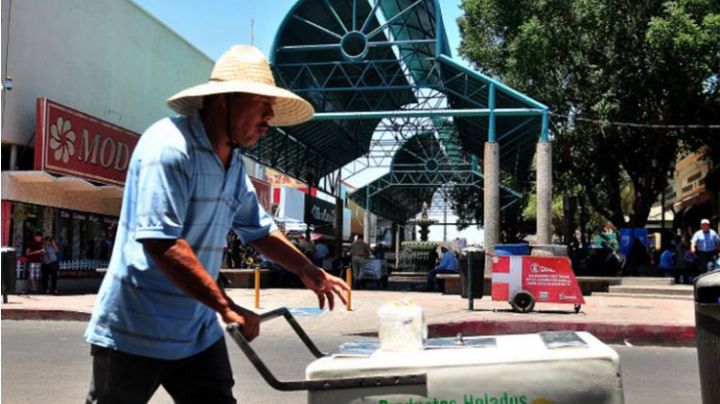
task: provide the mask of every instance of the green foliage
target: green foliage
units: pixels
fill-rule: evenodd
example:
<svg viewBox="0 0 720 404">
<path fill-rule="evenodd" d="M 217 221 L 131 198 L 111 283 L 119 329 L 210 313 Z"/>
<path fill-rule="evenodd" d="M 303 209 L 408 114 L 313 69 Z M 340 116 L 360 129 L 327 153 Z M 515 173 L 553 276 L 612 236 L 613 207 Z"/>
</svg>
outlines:
<svg viewBox="0 0 720 404">
<path fill-rule="evenodd" d="M 476 189 L 468 187 L 454 187 L 452 191 L 452 195 L 450 199 L 452 202 L 452 208 L 457 217 L 457 227 L 459 231 L 469 227 L 473 223 L 482 223 L 484 219 L 483 216 L 483 194 Z"/>
<path fill-rule="evenodd" d="M 644 225 L 651 206 L 657 199 L 674 167 L 675 156 L 682 150 L 694 150 L 703 145 L 709 146 L 711 155 L 717 155 L 720 150 L 720 136 L 710 131 L 652 129 L 612 125 L 608 122 L 635 122 L 657 124 L 717 124 L 720 120 L 720 4 L 717 0 L 682 0 L 671 2 L 656 0 L 621 1 L 617 0 L 463 0 L 465 15 L 459 19 L 462 40 L 460 52 L 485 73 L 495 76 L 546 104 L 556 114 L 551 121 L 551 129 L 556 139 L 554 146 L 555 190 L 565 194 L 586 196 L 593 208 L 618 227 Z M 599 120 L 601 124 L 578 121 L 573 123 L 562 117 L 569 114 Z"/>
<path fill-rule="evenodd" d="M 561 195 L 555 195 L 552 200 L 551 206 L 552 222 L 552 226 L 558 236 L 561 236 L 560 232 L 562 228 L 564 214 L 563 209 L 563 200 Z M 537 194 L 534 192 L 529 195 L 526 204 L 522 212 L 522 218 L 527 221 L 532 221 L 536 220 L 537 212 Z"/>
</svg>

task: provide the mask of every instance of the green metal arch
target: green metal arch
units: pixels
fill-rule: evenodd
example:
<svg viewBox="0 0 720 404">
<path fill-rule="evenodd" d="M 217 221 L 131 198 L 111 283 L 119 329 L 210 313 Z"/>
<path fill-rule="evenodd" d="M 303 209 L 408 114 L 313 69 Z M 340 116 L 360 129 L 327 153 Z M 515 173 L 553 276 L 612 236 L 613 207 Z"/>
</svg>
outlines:
<svg viewBox="0 0 720 404">
<path fill-rule="evenodd" d="M 380 126 L 388 117 L 423 116 L 444 124 L 434 125 L 443 148 L 448 150 L 450 168 L 461 171 L 467 166 L 476 171 L 483 154 L 484 141 L 501 143 L 501 170 L 515 177 L 518 183 L 527 181 L 534 141 L 548 141 L 548 114 L 546 106 L 491 77 L 466 66 L 452 58 L 439 0 L 300 0 L 292 6 L 281 23 L 273 42 L 270 59 L 277 83 L 308 99 L 317 111 L 314 121 L 293 127 L 273 130 L 249 154 L 256 159 L 313 185 L 323 178 L 370 154 Z M 364 33 L 357 36 L 361 46 L 364 36 L 371 36 L 366 57 L 345 58 L 339 50 L 343 36 L 356 31 Z M 428 89 L 443 95 L 444 103 L 424 95 L 423 91 Z M 432 170 L 426 167 L 417 172 L 416 185 Z M 508 188 L 506 194 L 515 199 L 516 192 Z M 391 146 L 400 151 L 402 144 Z"/>
</svg>

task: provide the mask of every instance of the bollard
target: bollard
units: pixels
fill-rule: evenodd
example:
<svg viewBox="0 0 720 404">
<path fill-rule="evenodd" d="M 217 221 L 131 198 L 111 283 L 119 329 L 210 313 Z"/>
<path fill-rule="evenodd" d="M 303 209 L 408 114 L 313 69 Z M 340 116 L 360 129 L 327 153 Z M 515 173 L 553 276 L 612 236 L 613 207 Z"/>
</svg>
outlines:
<svg viewBox="0 0 720 404">
<path fill-rule="evenodd" d="M 715 271 L 699 276 L 694 283 L 697 352 L 700 376 L 702 401 L 706 404 L 720 403 L 720 385 L 718 381 L 720 377 L 720 369 L 718 365 L 720 361 L 720 271 Z"/>
<path fill-rule="evenodd" d="M 352 308 L 351 302 L 352 296 L 352 267 L 350 267 L 346 269 L 346 283 L 348 284 L 349 288 L 347 292 L 346 301 L 347 299 L 346 310 L 351 312 Z"/>
<path fill-rule="evenodd" d="M 260 308 L 260 268 L 256 266 L 254 273 L 254 277 L 255 297 L 255 308 L 258 309 Z"/>
</svg>

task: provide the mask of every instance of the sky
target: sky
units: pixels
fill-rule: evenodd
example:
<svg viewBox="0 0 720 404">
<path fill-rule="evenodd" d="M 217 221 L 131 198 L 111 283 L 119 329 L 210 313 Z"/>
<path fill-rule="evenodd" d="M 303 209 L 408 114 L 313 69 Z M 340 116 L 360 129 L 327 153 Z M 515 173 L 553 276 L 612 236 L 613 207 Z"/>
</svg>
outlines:
<svg viewBox="0 0 720 404">
<path fill-rule="evenodd" d="M 282 21 L 292 7 L 298 0 L 131 0 L 133 1 L 212 59 L 215 60 L 232 45 L 240 43 L 251 43 L 262 50 L 266 55 L 270 53 L 275 35 Z M 459 60 L 457 49 L 460 43 L 459 32 L 456 21 L 461 14 L 460 7 L 461 0 L 439 0 L 448 38 L 453 56 Z M 466 237 L 470 240 L 482 240 L 482 231 L 473 227 L 458 234 L 454 226 L 448 226 L 448 241 L 458 237 Z M 350 183 L 357 187 L 363 186 L 383 174 L 369 169 L 367 175 L 359 174 L 351 179 Z M 443 240 L 443 226 L 431 226 L 430 240 Z M 447 221 L 454 221 L 455 217 L 449 213 Z M 436 217 L 442 222 L 442 216 Z"/>
<path fill-rule="evenodd" d="M 283 19 L 297 0 L 132 0 L 214 60 L 232 45 L 240 43 L 252 43 L 267 54 L 271 49 L 275 35 Z M 459 44 L 459 34 L 455 21 L 460 15 L 460 0 L 439 0 L 441 7 L 448 37 L 454 56 L 458 55 L 456 49 Z M 254 29 L 251 31 L 251 20 L 254 20 Z"/>
</svg>

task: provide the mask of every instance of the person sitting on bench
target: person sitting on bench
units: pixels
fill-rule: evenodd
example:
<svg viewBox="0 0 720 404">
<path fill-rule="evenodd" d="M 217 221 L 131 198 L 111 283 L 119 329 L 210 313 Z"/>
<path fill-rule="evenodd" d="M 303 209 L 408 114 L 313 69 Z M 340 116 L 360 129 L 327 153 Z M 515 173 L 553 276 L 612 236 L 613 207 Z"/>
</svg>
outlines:
<svg viewBox="0 0 720 404">
<path fill-rule="evenodd" d="M 449 250 L 444 244 L 441 248 L 441 254 L 442 254 L 440 262 L 433 270 L 429 271 L 427 278 L 427 284 L 426 289 L 429 291 L 434 291 L 435 282 L 438 274 L 454 274 L 458 273 L 458 261 L 453 251 Z"/>
</svg>

